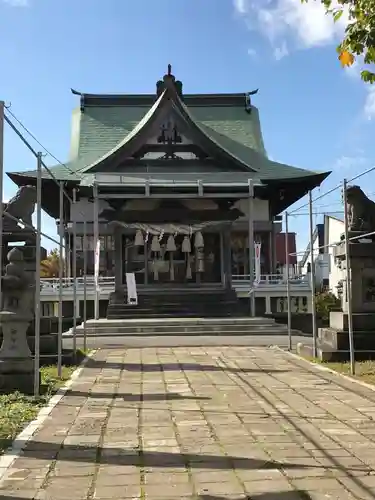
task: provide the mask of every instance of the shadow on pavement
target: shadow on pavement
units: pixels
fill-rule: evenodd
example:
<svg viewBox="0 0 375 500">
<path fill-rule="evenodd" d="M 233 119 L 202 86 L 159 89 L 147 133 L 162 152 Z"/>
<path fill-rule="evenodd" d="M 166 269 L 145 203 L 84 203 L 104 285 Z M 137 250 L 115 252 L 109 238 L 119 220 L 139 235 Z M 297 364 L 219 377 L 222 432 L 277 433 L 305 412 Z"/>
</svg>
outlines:
<svg viewBox="0 0 375 500">
<path fill-rule="evenodd" d="M 238 469 L 258 469 L 262 470 L 275 469 L 298 469 L 325 468 L 321 466 L 313 466 L 268 460 L 268 461 L 247 457 L 184 453 L 175 453 L 159 451 L 145 451 L 134 448 L 115 448 L 80 445 L 62 445 L 58 443 L 31 441 L 26 445 L 22 458 L 46 459 L 62 461 L 95 463 L 114 465 L 130 465 L 146 467 L 158 467 L 185 468 L 188 462 L 190 468 L 230 469 L 234 467 Z"/>
<path fill-rule="evenodd" d="M 179 400 L 202 400 L 206 401 L 211 399 L 210 397 L 186 396 L 184 394 L 176 393 L 163 393 L 141 394 L 123 393 L 119 393 L 115 395 L 115 399 L 122 399 L 129 402 L 148 401 Z M 111 399 L 114 395 L 112 393 L 88 392 L 84 392 L 72 390 L 66 393 L 66 397 L 72 396 L 83 397 L 87 397 L 89 396 L 94 399 L 107 398 Z"/>
<path fill-rule="evenodd" d="M 238 498 L 230 497 L 233 500 L 298 500 L 311 500 L 312 497 L 304 490 L 293 490 L 295 491 L 273 492 L 274 491 L 255 495 L 251 494 L 247 496 L 245 495 L 239 496 Z M 226 500 L 227 497 L 212 495 L 199 495 L 197 500 Z"/>
<path fill-rule="evenodd" d="M 244 495 L 234 498 L 231 494 L 230 498 L 233 500 L 298 500 L 311 500 L 311 496 L 305 491 L 297 490 L 296 491 L 278 492 L 272 492 L 248 496 Z M 206 495 L 201 495 L 197 497 L 197 500 L 225 500 L 229 497 Z M 14 494 L 10 495 L 0 495 L 0 500 L 29 500 L 30 498 L 15 496 Z"/>
<path fill-rule="evenodd" d="M 147 372 L 170 371 L 205 371 L 212 372 L 219 371 L 233 373 L 283 373 L 291 371 L 289 370 L 279 370 L 265 369 L 265 370 L 249 368 L 232 368 L 215 365 L 208 365 L 196 363 L 144 363 L 146 364 L 138 363 L 119 363 L 90 359 L 85 368 L 112 368 L 122 370 L 137 372 Z"/>
</svg>

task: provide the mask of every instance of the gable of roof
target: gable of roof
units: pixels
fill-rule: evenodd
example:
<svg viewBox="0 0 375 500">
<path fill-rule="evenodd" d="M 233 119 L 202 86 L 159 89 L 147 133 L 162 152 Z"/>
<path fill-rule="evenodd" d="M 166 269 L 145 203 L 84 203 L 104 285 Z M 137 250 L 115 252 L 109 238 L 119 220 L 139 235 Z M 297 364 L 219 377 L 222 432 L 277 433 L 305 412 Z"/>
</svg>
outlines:
<svg viewBox="0 0 375 500">
<path fill-rule="evenodd" d="M 258 111 L 254 106 L 247 107 L 246 94 L 184 95 L 181 101 L 179 93 L 172 90 L 168 82 L 158 98 L 153 95 L 98 95 L 74 93 L 81 96 L 81 106 L 79 116 L 75 116 L 72 133 L 71 160 L 65 164 L 49 167 L 54 175 L 61 180 L 82 180 L 85 175 L 94 172 L 90 168 L 100 169 L 100 163 L 116 154 L 142 132 L 155 117 L 167 91 L 181 113 L 208 144 L 214 145 L 217 151 L 242 167 L 245 172 L 255 172 L 260 180 L 269 181 L 295 180 L 310 177 L 314 185 L 321 182 L 328 174 L 305 170 L 269 160 L 264 147 Z M 14 174 L 35 177 L 35 171 L 14 172 Z M 131 166 L 126 173 L 131 174 Z M 227 162 L 229 172 L 231 164 Z M 173 75 L 166 76 L 174 79 Z"/>
</svg>

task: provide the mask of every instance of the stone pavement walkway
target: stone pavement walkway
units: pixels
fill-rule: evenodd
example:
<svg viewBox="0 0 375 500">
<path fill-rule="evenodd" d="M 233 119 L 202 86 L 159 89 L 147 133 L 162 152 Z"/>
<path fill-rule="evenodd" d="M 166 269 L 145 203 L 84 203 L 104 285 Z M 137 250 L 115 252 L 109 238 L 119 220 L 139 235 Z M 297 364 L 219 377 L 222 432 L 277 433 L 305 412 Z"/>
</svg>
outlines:
<svg viewBox="0 0 375 500">
<path fill-rule="evenodd" d="M 22 456 L 15 461 L 0 488 L 0 499 L 76 500 L 80 499 L 209 500 L 284 500 L 375 499 L 375 393 L 315 369 L 277 350 L 243 347 L 165 348 L 120 349 L 99 351 L 26 448 Z"/>
</svg>

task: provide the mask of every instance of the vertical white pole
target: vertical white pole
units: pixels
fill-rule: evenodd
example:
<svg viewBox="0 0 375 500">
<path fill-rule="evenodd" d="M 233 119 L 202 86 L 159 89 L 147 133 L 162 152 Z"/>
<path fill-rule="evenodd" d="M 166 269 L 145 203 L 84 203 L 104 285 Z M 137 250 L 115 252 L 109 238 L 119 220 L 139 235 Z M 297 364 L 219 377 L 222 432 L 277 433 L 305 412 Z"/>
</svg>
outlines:
<svg viewBox="0 0 375 500">
<path fill-rule="evenodd" d="M 65 247 L 65 259 L 63 259 L 64 231 L 64 216 L 63 205 L 64 199 L 63 186 L 63 182 L 59 182 L 59 253 L 60 257 L 59 274 L 59 291 L 58 314 L 58 357 L 57 361 L 58 375 L 61 379 L 62 373 L 62 340 L 63 326 L 62 322 L 63 318 L 63 282 L 64 262 L 65 260 L 65 267 L 67 264 L 67 252 Z"/>
<path fill-rule="evenodd" d="M 36 215 L 37 222 L 36 226 L 36 254 L 35 277 L 35 343 L 34 366 L 34 396 L 39 396 L 40 384 L 40 319 L 41 313 L 40 309 L 41 305 L 40 296 L 40 285 L 41 263 L 41 220 L 42 176 L 42 153 L 38 151 L 37 158 L 37 201 L 36 206 L 37 210 Z"/>
<path fill-rule="evenodd" d="M 254 196 L 254 188 L 252 179 L 249 179 L 249 191 L 248 214 L 249 252 L 249 273 L 250 305 L 250 312 L 252 317 L 255 317 L 255 305 L 254 282 L 254 218 L 253 204 Z"/>
<path fill-rule="evenodd" d="M 288 336 L 289 348 L 290 352 L 292 349 L 292 345 L 291 322 L 291 303 L 290 290 L 289 259 L 289 244 L 288 221 L 288 212 L 285 212 L 285 260 L 287 269 L 286 276 L 287 307 L 288 329 Z"/>
<path fill-rule="evenodd" d="M 83 225 L 83 264 L 84 270 L 83 268 L 84 278 L 84 290 L 83 317 L 84 339 L 84 351 L 88 350 L 87 349 L 86 327 L 87 315 L 87 224 L 85 219 Z"/>
<path fill-rule="evenodd" d="M 346 199 L 347 184 L 347 180 L 344 178 L 343 200 L 344 198 L 344 215 L 345 237 L 345 244 L 346 266 L 346 287 L 347 293 L 348 315 L 348 328 L 350 356 L 350 360 L 351 374 L 354 375 L 355 373 L 355 362 L 354 339 L 353 328 L 352 305 L 352 287 L 351 270 L 350 251 L 349 232 L 348 209 Z"/>
<path fill-rule="evenodd" d="M 3 166 L 4 136 L 4 102 L 0 100 L 0 277 L 2 276 L 3 272 Z M 0 310 L 2 310 L 2 289 L 1 287 L 2 283 L 1 278 L 0 281 Z"/>
<path fill-rule="evenodd" d="M 71 251 L 70 238 L 70 234 L 71 233 L 67 232 L 66 237 L 66 248 L 65 252 L 66 256 L 66 278 L 71 278 Z"/>
<path fill-rule="evenodd" d="M 310 189 L 309 194 L 309 218 L 310 240 L 310 246 L 311 268 L 310 280 L 311 288 L 311 296 L 312 318 L 313 342 L 313 356 L 316 357 L 317 355 L 317 335 L 316 312 L 315 287 L 315 271 L 314 250 L 313 231 L 314 233 L 313 222 L 313 215 L 312 192 Z"/>
<path fill-rule="evenodd" d="M 94 257 L 94 263 L 96 260 L 96 251 L 99 239 L 99 217 L 98 188 L 95 182 L 93 187 L 94 201 Z M 95 295 L 94 312 L 94 316 L 97 321 L 99 318 L 99 290 L 98 286 L 95 286 Z"/>
<path fill-rule="evenodd" d="M 76 187 L 73 190 L 73 203 L 71 207 L 71 218 L 72 220 L 73 238 L 72 267 L 73 273 L 73 347 L 74 357 L 76 356 L 77 346 L 76 336 L 77 318 L 77 264 L 77 256 L 76 233 L 75 208 L 76 202 Z"/>
</svg>

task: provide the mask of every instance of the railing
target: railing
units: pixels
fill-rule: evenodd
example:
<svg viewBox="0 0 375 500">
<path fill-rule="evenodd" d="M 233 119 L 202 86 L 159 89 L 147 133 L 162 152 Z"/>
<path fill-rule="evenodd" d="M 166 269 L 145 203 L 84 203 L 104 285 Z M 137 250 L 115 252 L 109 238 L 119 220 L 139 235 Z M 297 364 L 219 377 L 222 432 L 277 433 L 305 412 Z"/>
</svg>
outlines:
<svg viewBox="0 0 375 500">
<path fill-rule="evenodd" d="M 284 290 L 286 286 L 285 276 L 280 274 L 268 274 L 266 275 L 261 275 L 259 281 L 254 281 L 254 289 L 263 290 L 272 290 L 276 291 L 280 289 Z M 41 278 L 41 295 L 44 296 L 58 295 L 59 291 L 59 279 L 55 278 Z M 115 278 L 111 276 L 109 277 L 98 277 L 99 289 L 101 294 L 108 294 L 115 290 Z M 250 279 L 250 274 L 245 275 L 232 275 L 232 282 L 234 289 L 243 291 L 249 287 Z M 310 287 L 308 276 L 295 276 L 289 279 L 291 287 L 302 288 L 306 289 Z M 62 283 L 62 291 L 63 295 L 72 295 L 74 287 L 74 278 L 63 278 Z M 94 276 L 86 276 L 86 293 L 90 295 L 95 293 L 95 283 Z M 76 287 L 77 295 L 82 296 L 84 292 L 85 282 L 83 276 L 76 278 Z"/>
<path fill-rule="evenodd" d="M 58 278 L 41 278 L 40 282 L 41 284 L 41 295 L 51 295 L 59 293 L 60 283 Z M 98 283 L 100 292 L 110 292 L 114 291 L 115 285 L 115 278 L 111 276 L 112 277 L 99 277 Z M 62 290 L 63 294 L 72 294 L 74 287 L 74 278 L 62 278 Z M 90 294 L 95 292 L 95 280 L 93 276 L 86 276 L 86 292 Z M 83 277 L 78 277 L 76 280 L 76 286 L 77 294 L 83 294 L 85 287 L 85 281 Z"/>
<path fill-rule="evenodd" d="M 285 291 L 286 287 L 286 277 L 281 274 L 269 274 L 260 276 L 259 280 L 256 280 L 255 275 L 253 284 L 254 290 L 265 291 L 274 291 L 281 290 Z M 250 277 L 249 273 L 244 275 L 232 275 L 232 286 L 238 291 L 243 291 L 249 287 L 250 283 Z M 294 276 L 289 278 L 291 289 L 301 289 L 308 290 L 310 286 L 308 275 L 302 275 L 298 276 Z"/>
<path fill-rule="evenodd" d="M 254 274 L 254 284 L 260 284 L 258 285 L 265 284 L 270 285 L 274 284 L 277 285 L 282 284 L 286 284 L 286 277 L 281 274 L 269 274 L 265 275 L 261 275 L 258 282 Z M 301 275 L 299 276 L 294 276 L 289 278 L 289 282 L 297 284 L 304 283 L 308 282 L 308 275 Z M 237 282 L 241 283 L 245 281 L 250 282 L 250 277 L 249 273 L 244 275 L 232 275 L 232 281 L 233 283 Z"/>
</svg>

